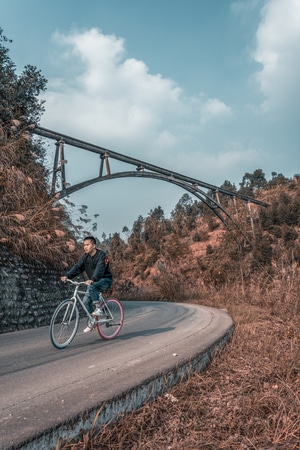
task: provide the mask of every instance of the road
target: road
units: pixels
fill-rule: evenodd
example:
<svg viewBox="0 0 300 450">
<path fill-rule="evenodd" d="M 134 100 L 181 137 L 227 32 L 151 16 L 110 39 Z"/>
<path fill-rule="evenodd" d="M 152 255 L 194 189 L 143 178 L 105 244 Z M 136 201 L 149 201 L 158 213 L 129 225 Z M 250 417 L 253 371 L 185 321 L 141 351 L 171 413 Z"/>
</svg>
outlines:
<svg viewBox="0 0 300 450">
<path fill-rule="evenodd" d="M 127 403 L 133 401 L 128 392 L 139 386 L 140 390 L 136 397 L 141 398 L 141 386 L 150 386 L 149 381 L 153 382 L 159 374 L 174 373 L 198 355 L 211 348 L 227 334 L 233 331 L 233 323 L 231 317 L 224 311 L 193 305 L 158 302 L 123 302 L 125 313 L 124 325 L 119 336 L 111 341 L 103 341 L 96 331 L 84 335 L 82 331 L 86 324 L 85 320 L 81 321 L 78 334 L 68 348 L 59 351 L 51 345 L 49 337 L 49 327 L 20 331 L 0 335 L 0 396 L 1 400 L 0 413 L 0 449 L 50 449 L 55 443 L 58 436 L 73 436 L 82 427 L 89 427 L 88 415 L 86 421 L 75 424 L 78 417 L 89 411 L 96 411 L 103 403 L 118 398 L 120 403 L 117 409 L 122 409 L 121 398 L 127 395 Z M 162 378 L 156 392 L 161 393 Z M 34 436 L 39 437 L 34 445 L 32 440 Z M 136 399 L 138 407 L 142 402 Z M 111 414 L 116 414 L 115 409 Z"/>
</svg>

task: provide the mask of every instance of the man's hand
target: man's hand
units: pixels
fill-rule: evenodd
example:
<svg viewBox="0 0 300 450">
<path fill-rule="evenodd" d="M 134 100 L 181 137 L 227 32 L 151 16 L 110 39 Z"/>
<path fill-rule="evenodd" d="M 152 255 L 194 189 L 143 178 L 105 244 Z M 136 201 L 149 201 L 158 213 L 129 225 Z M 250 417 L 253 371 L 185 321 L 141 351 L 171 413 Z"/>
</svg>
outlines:
<svg viewBox="0 0 300 450">
<path fill-rule="evenodd" d="M 91 285 L 93 282 L 93 280 L 88 280 L 84 283 L 88 286 Z"/>
<path fill-rule="evenodd" d="M 67 281 L 67 277 L 66 276 L 62 276 L 61 279 L 61 281 L 65 283 Z"/>
</svg>

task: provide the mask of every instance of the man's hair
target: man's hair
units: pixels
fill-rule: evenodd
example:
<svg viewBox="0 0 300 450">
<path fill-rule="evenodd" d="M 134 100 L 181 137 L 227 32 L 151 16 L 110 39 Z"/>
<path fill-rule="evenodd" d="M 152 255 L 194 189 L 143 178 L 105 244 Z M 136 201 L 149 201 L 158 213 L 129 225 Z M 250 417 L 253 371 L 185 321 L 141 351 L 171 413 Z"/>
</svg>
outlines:
<svg viewBox="0 0 300 450">
<path fill-rule="evenodd" d="M 92 236 L 88 236 L 84 238 L 84 242 L 87 240 L 89 240 L 94 244 L 96 245 L 97 243 L 96 244 L 96 239 Z"/>
</svg>

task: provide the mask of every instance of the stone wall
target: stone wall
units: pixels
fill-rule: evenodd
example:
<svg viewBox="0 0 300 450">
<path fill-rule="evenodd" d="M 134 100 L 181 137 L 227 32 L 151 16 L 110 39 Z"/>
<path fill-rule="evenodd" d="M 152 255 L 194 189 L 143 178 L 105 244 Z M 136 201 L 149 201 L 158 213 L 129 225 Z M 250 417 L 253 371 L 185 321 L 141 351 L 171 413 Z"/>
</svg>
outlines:
<svg viewBox="0 0 300 450">
<path fill-rule="evenodd" d="M 0 333 L 2 333 L 31 328 L 49 325 L 52 314 L 59 302 L 65 298 L 70 297 L 71 289 L 60 281 L 60 273 L 53 269 L 46 268 L 40 264 L 36 263 L 29 263 L 24 261 L 19 257 L 11 254 L 4 246 L 0 244 Z"/>
</svg>

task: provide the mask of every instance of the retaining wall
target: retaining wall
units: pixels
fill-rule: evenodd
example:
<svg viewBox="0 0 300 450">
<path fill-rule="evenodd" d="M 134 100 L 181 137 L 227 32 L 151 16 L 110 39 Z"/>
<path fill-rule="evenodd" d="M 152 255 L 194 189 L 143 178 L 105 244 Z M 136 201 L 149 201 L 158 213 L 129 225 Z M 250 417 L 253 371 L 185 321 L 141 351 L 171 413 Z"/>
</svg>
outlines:
<svg viewBox="0 0 300 450">
<path fill-rule="evenodd" d="M 70 289 L 60 281 L 60 273 L 54 269 L 45 268 L 42 264 L 23 261 L 20 257 L 14 255 L 9 252 L 6 247 L 0 244 L 0 333 L 2 333 L 48 325 L 54 310 L 60 301 L 69 297 Z"/>
</svg>

